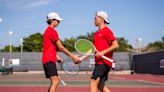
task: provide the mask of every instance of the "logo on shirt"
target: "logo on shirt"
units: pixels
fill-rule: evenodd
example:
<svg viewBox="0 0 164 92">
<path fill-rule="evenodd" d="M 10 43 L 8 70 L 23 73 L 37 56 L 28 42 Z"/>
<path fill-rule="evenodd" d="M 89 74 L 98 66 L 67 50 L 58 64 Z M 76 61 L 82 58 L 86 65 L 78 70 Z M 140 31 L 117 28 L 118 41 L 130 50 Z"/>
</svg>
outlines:
<svg viewBox="0 0 164 92">
<path fill-rule="evenodd" d="M 98 34 L 98 36 L 102 36 L 102 34 Z"/>
</svg>

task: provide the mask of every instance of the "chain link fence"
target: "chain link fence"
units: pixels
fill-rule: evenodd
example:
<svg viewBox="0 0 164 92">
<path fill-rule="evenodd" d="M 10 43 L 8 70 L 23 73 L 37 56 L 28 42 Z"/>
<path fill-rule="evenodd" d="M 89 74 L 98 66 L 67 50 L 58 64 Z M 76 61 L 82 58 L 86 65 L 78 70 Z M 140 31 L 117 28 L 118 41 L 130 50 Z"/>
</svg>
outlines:
<svg viewBox="0 0 164 92">
<path fill-rule="evenodd" d="M 16 52 L 12 53 L 0 53 L 0 67 L 6 66 L 7 67 L 13 67 L 13 70 L 16 71 L 25 71 L 23 72 L 30 71 L 43 71 L 43 68 L 41 60 L 42 60 L 42 53 L 40 52 L 24 52 L 22 53 Z M 115 70 L 129 70 L 131 69 L 130 65 L 131 67 L 131 61 L 134 54 L 135 53 L 123 52 L 115 52 L 113 58 L 116 63 L 116 67 Z M 91 56 L 80 64 L 81 70 L 86 71 L 88 71 L 93 70 L 94 66 L 94 56 Z M 63 53 L 59 52 L 57 53 L 62 57 L 64 61 L 69 61 L 72 59 Z M 57 65 L 58 69 L 61 69 L 59 65 Z M 15 65 L 14 62 L 11 62 L 12 60 L 15 61 Z M 78 53 L 73 53 L 76 54 Z"/>
</svg>

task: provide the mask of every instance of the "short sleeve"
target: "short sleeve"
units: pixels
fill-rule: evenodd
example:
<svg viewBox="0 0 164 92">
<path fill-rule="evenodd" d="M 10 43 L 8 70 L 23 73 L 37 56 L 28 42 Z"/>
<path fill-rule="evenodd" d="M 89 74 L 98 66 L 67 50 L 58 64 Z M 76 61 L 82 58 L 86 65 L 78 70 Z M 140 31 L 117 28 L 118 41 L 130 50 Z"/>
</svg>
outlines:
<svg viewBox="0 0 164 92">
<path fill-rule="evenodd" d="M 59 40 L 58 33 L 55 31 L 53 29 L 50 35 L 50 38 L 53 42 L 57 42 L 55 41 Z"/>
<path fill-rule="evenodd" d="M 116 40 L 116 38 L 111 30 L 109 29 L 110 30 L 106 30 L 105 33 L 106 39 L 107 39 L 109 43 L 111 43 Z"/>
</svg>

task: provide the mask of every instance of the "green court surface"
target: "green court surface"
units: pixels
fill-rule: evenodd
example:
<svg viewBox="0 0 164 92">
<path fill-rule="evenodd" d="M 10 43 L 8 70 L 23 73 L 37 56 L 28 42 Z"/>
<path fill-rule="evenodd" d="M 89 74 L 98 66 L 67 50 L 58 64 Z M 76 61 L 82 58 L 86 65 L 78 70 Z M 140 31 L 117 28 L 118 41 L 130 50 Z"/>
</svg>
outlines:
<svg viewBox="0 0 164 92">
<path fill-rule="evenodd" d="M 159 86 L 164 87 L 164 84 L 160 84 L 148 83 L 140 81 L 108 81 L 105 83 L 109 86 L 116 86 L 127 87 L 125 86 L 131 87 L 135 86 L 139 87 L 146 86 Z M 0 86 L 47 86 L 49 85 L 49 81 L 48 80 L 46 81 L 28 81 L 23 80 L 19 81 L 2 81 L 0 82 Z M 89 81 L 64 81 L 67 87 L 68 86 L 87 86 L 89 85 Z M 60 86 L 64 86 L 63 85 L 60 81 Z"/>
<path fill-rule="evenodd" d="M 0 75 L 0 86 L 49 86 L 49 82 L 50 83 L 49 79 L 46 79 L 43 74 L 13 74 L 11 75 Z M 105 83 L 109 86 L 114 87 L 144 87 L 142 86 L 147 87 L 164 87 L 164 83 L 160 83 L 144 81 L 140 80 L 130 80 L 124 79 L 120 77 L 120 80 L 117 80 L 119 79 L 114 77 L 116 76 L 110 76 L 110 79 Z M 72 77 L 70 76 L 65 75 L 61 75 L 61 80 L 59 84 L 59 86 L 89 86 L 89 80 L 91 75 L 80 75 Z"/>
</svg>

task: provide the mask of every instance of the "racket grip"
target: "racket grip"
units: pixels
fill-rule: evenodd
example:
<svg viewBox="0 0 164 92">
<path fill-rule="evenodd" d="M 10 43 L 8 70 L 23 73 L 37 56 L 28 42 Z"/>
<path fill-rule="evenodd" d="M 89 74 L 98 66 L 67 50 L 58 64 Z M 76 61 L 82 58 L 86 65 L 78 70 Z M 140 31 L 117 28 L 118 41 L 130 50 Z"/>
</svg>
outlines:
<svg viewBox="0 0 164 92">
<path fill-rule="evenodd" d="M 78 58 L 82 61 L 87 58 L 88 58 L 88 55 L 84 55 Z"/>
<path fill-rule="evenodd" d="M 102 56 L 102 58 L 107 60 L 113 63 L 113 60 L 105 56 Z"/>
<path fill-rule="evenodd" d="M 112 66 L 113 71 L 115 68 L 115 63 L 113 61 Z"/>
</svg>

